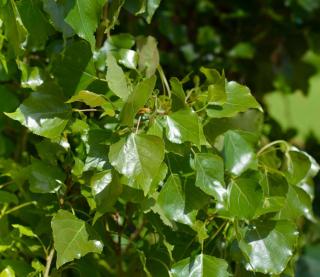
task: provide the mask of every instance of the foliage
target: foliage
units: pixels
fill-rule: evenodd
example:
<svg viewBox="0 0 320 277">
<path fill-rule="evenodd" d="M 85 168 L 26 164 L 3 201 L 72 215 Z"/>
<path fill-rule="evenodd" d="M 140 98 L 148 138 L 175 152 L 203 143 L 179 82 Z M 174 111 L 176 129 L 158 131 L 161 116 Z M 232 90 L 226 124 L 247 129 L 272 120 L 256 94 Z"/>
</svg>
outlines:
<svg viewBox="0 0 320 277">
<path fill-rule="evenodd" d="M 312 211 L 314 191 L 312 178 L 317 174 L 319 167 L 311 156 L 282 140 L 266 143 L 261 143 L 263 110 L 246 86 L 226 79 L 224 73 L 208 67 L 201 67 L 198 73 L 168 79 L 159 63 L 157 40 L 151 36 L 136 36 L 130 33 L 116 33 L 119 14 L 127 12 L 149 23 L 159 4 L 160 0 L 130 1 L 119 0 L 107 1 L 1 0 L 0 5 L 0 61 L 1 101 L 0 134 L 0 235 L 0 276 L 79 276 L 127 276 L 229 276 L 272 275 L 293 276 L 295 265 L 300 249 L 303 220 L 317 221 Z M 254 55 L 252 46 L 241 43 L 229 55 L 249 58 Z M 307 263 L 314 257 L 311 248 Z"/>
</svg>

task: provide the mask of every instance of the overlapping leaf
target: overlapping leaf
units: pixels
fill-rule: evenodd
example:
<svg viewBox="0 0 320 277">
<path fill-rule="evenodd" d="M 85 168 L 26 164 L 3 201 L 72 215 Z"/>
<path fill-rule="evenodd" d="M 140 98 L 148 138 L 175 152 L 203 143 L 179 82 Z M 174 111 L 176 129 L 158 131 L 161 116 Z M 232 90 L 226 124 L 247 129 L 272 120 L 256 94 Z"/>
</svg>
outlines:
<svg viewBox="0 0 320 277">
<path fill-rule="evenodd" d="M 100 240 L 90 239 L 87 229 L 86 223 L 75 216 L 69 212 L 64 210 L 59 210 L 56 215 L 52 219 L 51 224 L 53 233 L 54 245 L 57 252 L 57 258 L 56 262 L 57 268 L 61 267 L 62 265 L 75 259 L 79 259 L 88 253 L 92 252 L 97 253 L 101 253 L 103 246 L 102 242 Z"/>
</svg>

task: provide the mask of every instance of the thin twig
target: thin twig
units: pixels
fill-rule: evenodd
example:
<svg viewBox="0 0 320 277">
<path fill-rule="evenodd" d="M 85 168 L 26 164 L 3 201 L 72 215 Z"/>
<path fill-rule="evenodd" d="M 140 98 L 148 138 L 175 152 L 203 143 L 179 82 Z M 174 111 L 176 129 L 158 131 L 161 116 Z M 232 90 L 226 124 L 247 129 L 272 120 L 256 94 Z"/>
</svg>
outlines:
<svg viewBox="0 0 320 277">
<path fill-rule="evenodd" d="M 44 277 L 49 277 L 50 270 L 52 261 L 54 256 L 55 251 L 53 247 L 50 251 L 50 252 L 46 259 L 46 266 L 45 270 Z"/>
</svg>

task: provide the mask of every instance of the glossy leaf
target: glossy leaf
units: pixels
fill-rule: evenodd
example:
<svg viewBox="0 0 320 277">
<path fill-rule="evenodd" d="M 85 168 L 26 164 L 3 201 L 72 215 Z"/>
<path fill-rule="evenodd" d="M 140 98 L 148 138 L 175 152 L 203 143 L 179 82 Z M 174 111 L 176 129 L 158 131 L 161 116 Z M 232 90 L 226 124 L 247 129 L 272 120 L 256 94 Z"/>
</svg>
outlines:
<svg viewBox="0 0 320 277">
<path fill-rule="evenodd" d="M 201 189 L 208 194 L 214 197 L 217 201 L 221 202 L 225 199 L 226 191 L 224 180 L 224 170 L 223 159 L 216 155 L 209 153 L 196 153 L 194 160 L 194 166 L 197 173 L 197 176 L 195 185 Z"/>
<path fill-rule="evenodd" d="M 240 247 L 243 252 L 249 259 L 247 265 L 246 264 L 247 269 L 257 272 L 273 274 L 280 274 L 286 267 L 289 260 L 292 256 L 294 247 L 297 242 L 298 233 L 293 223 L 286 221 L 265 221 L 263 222 L 258 222 L 255 224 L 246 232 L 244 240 L 240 242 Z"/>
<path fill-rule="evenodd" d="M 6 115 L 13 119 L 18 121 L 27 128 L 34 133 L 38 135 L 53 139 L 59 137 L 61 133 L 67 125 L 70 114 L 70 110 L 69 105 L 65 104 L 63 97 L 58 94 L 59 90 L 54 94 L 53 92 L 56 87 L 51 85 L 48 87 L 43 87 L 36 92 L 33 92 L 18 108 L 15 112 L 11 113 L 6 113 Z"/>
<path fill-rule="evenodd" d="M 171 142 L 175 143 L 180 144 L 184 142 L 191 142 L 199 147 L 200 145 L 204 143 L 204 137 L 202 125 L 200 119 L 194 111 L 189 108 L 186 108 L 173 113 L 166 117 L 166 131 L 167 137 Z"/>
<path fill-rule="evenodd" d="M 226 277 L 231 275 L 227 272 L 228 264 L 225 260 L 217 258 L 216 257 L 203 254 L 200 254 L 193 258 L 187 258 L 178 262 L 172 266 L 171 273 L 173 277 L 182 277 L 186 276 L 191 277 L 203 277 L 207 276 Z"/>
<path fill-rule="evenodd" d="M 213 106 L 212 107 L 208 106 L 207 113 L 209 117 L 217 118 L 228 117 L 232 117 L 240 112 L 244 112 L 251 108 L 257 109 L 261 111 L 263 110 L 259 104 L 251 94 L 249 89 L 245 86 L 239 84 L 233 81 L 226 83 L 226 89 L 227 99 L 225 103 L 221 107 L 217 108 Z"/>
<path fill-rule="evenodd" d="M 152 180 L 157 174 L 162 162 L 164 158 L 164 145 L 162 140 L 158 137 L 149 135 L 141 134 L 132 134 L 126 139 L 122 139 L 115 144 L 111 145 L 109 155 L 109 159 L 112 165 L 122 174 L 129 178 L 136 177 L 138 176 L 147 180 Z M 144 188 L 145 192 L 150 188 L 146 187 Z"/>
<path fill-rule="evenodd" d="M 160 215 L 160 216 L 164 222 L 170 221 L 174 221 L 188 225 L 193 225 L 196 215 L 195 211 L 186 212 L 185 208 L 186 202 L 184 192 L 182 187 L 180 178 L 176 175 L 171 175 L 163 186 L 157 199 L 157 205 L 156 210 Z"/>
<path fill-rule="evenodd" d="M 89 238 L 89 234 L 87 230 L 86 223 L 75 216 L 69 212 L 64 210 L 59 210 L 56 215 L 52 218 L 51 225 L 53 233 L 54 245 L 57 252 L 57 257 L 56 264 L 58 268 L 66 263 L 80 258 L 88 253 L 92 252 L 97 253 L 101 253 L 103 246 L 102 242 L 98 240 L 94 240 Z"/>
<path fill-rule="evenodd" d="M 253 134 L 245 132 L 235 131 L 227 131 L 224 136 L 224 146 L 223 151 L 225 163 L 225 168 L 230 172 L 236 175 L 240 175 L 245 171 L 250 168 L 255 170 L 257 166 L 257 161 L 254 149 L 254 145 L 256 140 L 256 138 Z"/>
</svg>

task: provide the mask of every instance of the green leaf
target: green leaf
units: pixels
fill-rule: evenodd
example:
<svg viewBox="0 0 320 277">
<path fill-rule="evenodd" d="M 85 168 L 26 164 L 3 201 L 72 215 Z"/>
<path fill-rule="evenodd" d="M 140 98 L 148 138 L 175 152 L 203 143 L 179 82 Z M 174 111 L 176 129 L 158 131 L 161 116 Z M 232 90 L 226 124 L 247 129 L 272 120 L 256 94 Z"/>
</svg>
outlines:
<svg viewBox="0 0 320 277">
<path fill-rule="evenodd" d="M 106 170 L 96 174 L 91 178 L 90 182 L 92 190 L 92 193 L 96 202 L 97 210 L 101 215 L 109 211 L 111 211 L 113 206 L 116 202 L 118 198 L 122 191 L 122 186 L 119 180 L 119 177 L 117 173 L 110 170 Z"/>
<path fill-rule="evenodd" d="M 112 165 L 122 174 L 129 178 L 136 177 L 142 178 L 146 180 L 150 180 L 150 186 L 151 184 L 151 180 L 157 175 L 164 157 L 164 144 L 161 138 L 155 136 L 142 134 L 132 134 L 126 139 L 122 139 L 110 147 L 109 155 L 109 159 Z M 145 194 L 149 189 L 149 187 L 144 187 Z"/>
<path fill-rule="evenodd" d="M 101 253 L 103 246 L 102 241 L 94 239 L 95 240 L 89 239 L 89 232 L 88 234 L 86 223 L 75 216 L 69 212 L 64 210 L 59 210 L 56 215 L 52 218 L 51 225 L 53 233 L 54 246 L 57 253 L 57 257 L 56 264 L 58 268 L 66 263 L 82 257 L 91 252 L 96 253 Z"/>
<path fill-rule="evenodd" d="M 209 106 L 207 109 L 207 113 L 209 117 L 217 118 L 228 117 L 232 117 L 240 112 L 244 112 L 251 108 L 257 109 L 261 111 L 263 110 L 259 104 L 251 94 L 249 88 L 245 86 L 239 84 L 233 81 L 227 82 L 226 87 L 227 101 L 221 106 Z"/>
<path fill-rule="evenodd" d="M 124 66 L 130 69 L 135 69 L 137 68 L 138 60 L 138 56 L 137 52 L 129 49 L 120 49 L 115 53 L 114 54 L 118 60 L 119 63 Z"/>
<path fill-rule="evenodd" d="M 102 129 L 91 129 L 85 137 L 83 136 L 85 143 L 87 156 L 86 154 L 85 165 L 83 169 L 84 171 L 93 170 L 100 170 L 105 169 L 106 166 L 109 165 L 108 160 L 107 146 L 106 145 L 112 133 L 108 130 Z"/>
<path fill-rule="evenodd" d="M 80 91 L 75 95 L 70 98 L 66 103 L 72 103 L 77 101 L 82 102 L 91 107 L 103 106 L 104 105 L 108 103 L 108 102 L 102 95 L 94 93 L 90 91 L 85 90 L 81 90 L 83 91 Z"/>
<path fill-rule="evenodd" d="M 95 47 L 95 39 L 94 34 L 97 28 L 100 19 L 100 15 L 102 10 L 103 5 L 105 4 L 106 0 L 93 0 L 89 1 L 83 0 L 74 0 L 74 6 L 70 10 L 67 15 L 65 21 L 74 29 L 78 36 L 86 40 L 90 43 L 92 49 L 96 48 Z"/>
<path fill-rule="evenodd" d="M 186 108 L 171 114 L 166 117 L 166 133 L 167 137 L 170 141 L 174 143 L 181 144 L 185 142 L 191 142 L 200 148 L 200 145 L 204 144 L 204 137 L 202 125 L 198 116 L 196 112 L 189 108 Z"/>
<path fill-rule="evenodd" d="M 150 36 L 146 37 L 140 37 L 137 41 L 137 46 L 139 57 L 139 63 L 138 63 L 140 71 L 145 73 L 146 77 L 148 78 L 155 74 L 156 70 L 159 65 L 159 54 L 157 46 L 157 42 L 155 38 Z"/>
<path fill-rule="evenodd" d="M 240 248 L 249 259 L 246 266 L 247 270 L 250 270 L 267 274 L 280 274 L 286 267 L 288 262 L 293 255 L 294 247 L 297 242 L 298 233 L 296 230 L 296 226 L 292 222 L 284 221 L 268 221 L 264 220 L 251 225 L 249 230 L 247 231 L 243 240 L 239 244 Z"/>
<path fill-rule="evenodd" d="M 163 221 L 168 224 L 168 219 L 170 223 L 170 221 L 174 221 L 188 225 L 192 226 L 194 224 L 196 215 L 196 211 L 187 212 L 185 208 L 186 202 L 184 192 L 181 183 L 181 181 L 178 175 L 170 175 L 166 182 L 162 188 L 157 199 L 157 207 L 154 208 L 155 211 L 158 212 Z"/>
<path fill-rule="evenodd" d="M 248 132 L 238 131 L 234 131 L 230 130 L 225 133 L 224 138 L 224 145 L 223 152 L 225 163 L 225 168 L 230 172 L 238 176 L 248 169 L 257 169 L 257 161 L 254 147 L 253 146 L 257 139 L 254 135 Z"/>
<path fill-rule="evenodd" d="M 9 266 L 6 267 L 6 268 L 1 271 L 0 276 L 1 277 L 15 277 L 15 273 L 13 269 Z"/>
<path fill-rule="evenodd" d="M 17 196 L 15 194 L 2 190 L 0 190 L 0 204 L 9 203 L 18 204 L 19 201 L 18 200 Z"/>
<path fill-rule="evenodd" d="M 232 276 L 227 272 L 228 267 L 228 263 L 223 259 L 216 258 L 216 257 L 203 254 L 199 254 L 193 258 L 187 258 L 178 262 L 172 266 L 171 273 L 173 277 L 203 277 L 210 276 L 221 277 L 225 277 Z"/>
<path fill-rule="evenodd" d="M 118 18 L 123 5 L 129 1 L 121 0 L 113 0 L 110 5 L 109 7 L 108 14 L 108 22 L 106 30 L 107 34 L 108 32 L 109 34 L 110 30 L 114 29 L 114 28 L 117 23 Z"/>
<path fill-rule="evenodd" d="M 151 20 L 155 12 L 158 8 L 161 2 L 161 0 L 147 0 L 146 14 L 145 17 L 148 23 L 150 24 L 151 22 Z"/>
<path fill-rule="evenodd" d="M 11 112 L 15 110 L 18 106 L 19 105 L 19 101 L 13 91 L 9 90 L 6 86 L 0 85 L 0 95 L 1 99 L 0 106 L 0 112 Z"/>
<path fill-rule="evenodd" d="M 19 233 L 22 235 L 30 237 L 37 237 L 36 233 L 35 235 L 34 233 L 31 229 L 25 226 L 23 226 L 19 224 L 12 224 L 12 227 L 19 230 Z"/>
<path fill-rule="evenodd" d="M 262 200 L 261 205 L 257 211 L 257 216 L 268 213 L 280 211 L 284 206 L 287 200 L 288 186 L 288 182 L 286 178 L 282 174 L 275 172 L 270 172 L 266 169 L 260 182 L 260 184 L 263 190 L 263 196 Z"/>
<path fill-rule="evenodd" d="M 215 154 L 207 153 L 196 153 L 194 160 L 194 167 L 197 173 L 195 186 L 197 186 L 209 195 L 213 196 L 217 201 L 221 202 L 225 199 L 226 191 L 224 180 L 224 168 L 223 159 Z"/>
<path fill-rule="evenodd" d="M 173 95 L 174 93 L 184 104 L 186 96 L 184 91 L 182 83 L 180 82 L 178 78 L 174 77 L 170 79 L 170 83 L 172 91 Z"/>
<path fill-rule="evenodd" d="M 32 132 L 38 135 L 53 139 L 55 139 L 59 137 L 66 126 L 67 125 L 71 110 L 68 104 L 64 104 L 64 98 L 59 95 L 59 88 L 53 85 L 47 85 L 39 88 L 39 91 L 31 93 L 31 95 L 19 106 L 15 112 L 11 113 L 6 113 L 7 116 L 18 121 Z"/>
<path fill-rule="evenodd" d="M 128 97 L 130 93 L 130 91 L 127 84 L 126 78 L 122 69 L 117 63 L 116 59 L 114 57 L 110 52 L 107 56 L 107 68 L 108 66 L 106 78 L 108 83 L 109 88 L 119 97 L 125 101 Z"/>
<path fill-rule="evenodd" d="M 244 59 L 251 59 L 253 58 L 255 54 L 255 50 L 253 46 L 253 44 L 246 42 L 239 42 L 241 43 L 237 43 L 228 53 L 230 57 Z"/>
<path fill-rule="evenodd" d="M 18 7 L 21 17 L 22 21 L 24 25 L 28 31 L 27 42 L 27 47 L 33 51 L 38 50 L 42 50 L 45 46 L 49 36 L 52 31 L 52 28 L 47 19 L 45 15 L 42 11 L 42 1 L 38 0 L 23 0 L 18 2 Z"/>
<path fill-rule="evenodd" d="M 152 76 L 151 78 L 144 80 L 136 85 L 136 86 L 133 91 L 129 96 L 120 114 L 120 120 L 122 124 L 130 126 L 133 126 L 135 116 L 139 110 L 140 109 L 144 106 L 151 95 L 153 91 L 156 81 L 156 76 Z"/>
<path fill-rule="evenodd" d="M 290 184 L 295 185 L 302 181 L 305 177 L 306 178 L 310 170 L 312 165 L 310 160 L 308 156 L 301 151 L 288 151 L 287 155 L 286 156 L 286 173 L 288 180 Z"/>
<path fill-rule="evenodd" d="M 38 67 L 31 67 L 27 66 L 24 62 L 17 61 L 18 68 L 19 68 L 22 74 L 21 75 L 21 86 L 24 88 L 30 88 L 33 90 L 37 90 L 35 89 L 43 84 L 43 80 Z"/>
<path fill-rule="evenodd" d="M 262 129 L 263 123 L 263 114 L 259 111 L 251 109 L 243 113 L 240 113 L 233 117 L 227 118 L 212 118 L 204 127 L 204 131 L 207 141 L 212 145 L 214 145 L 218 136 L 224 133 L 229 130 L 241 130 L 253 133 L 259 135 Z"/>
<path fill-rule="evenodd" d="M 7 0 L 4 4 L 0 9 L 0 17 L 3 21 L 5 26 L 5 35 L 14 51 L 16 56 L 19 56 L 24 49 L 27 37 L 27 31 L 23 24 L 18 10 L 16 4 L 15 0 Z"/>
<path fill-rule="evenodd" d="M 248 171 L 236 179 L 231 180 L 228 186 L 227 197 L 227 207 L 229 215 L 232 217 L 240 219 L 252 219 L 255 215 L 256 211 L 259 206 L 263 196 L 261 187 L 259 183 L 260 181 L 260 173 L 253 171 Z"/>
<path fill-rule="evenodd" d="M 308 219 L 312 221 L 315 221 L 314 214 L 313 216 L 312 200 L 308 193 L 306 192 L 302 189 L 298 187 L 293 186 L 289 186 L 289 188 L 285 203 L 283 209 L 281 209 L 279 213 L 275 216 L 275 219 L 281 219 L 286 220 L 288 219 L 297 220 L 299 217 L 304 216 Z"/>
<path fill-rule="evenodd" d="M 30 191 L 37 193 L 55 193 L 61 186 L 63 184 L 66 177 L 65 173 L 57 166 L 53 166 L 47 163 L 43 162 L 39 160 L 33 160 L 30 169 L 29 178 L 28 178 L 30 185 Z"/>
<path fill-rule="evenodd" d="M 316 74 L 309 79 L 309 89 L 304 93 L 300 90 L 293 93 L 283 93 L 280 91 L 275 91 L 265 95 L 264 100 L 271 117 L 277 121 L 284 131 L 286 131 L 292 128 L 296 129 L 295 138 L 301 141 L 303 139 L 308 137 L 310 133 L 314 134 L 316 138 L 320 139 L 320 130 L 318 122 L 314 119 L 318 117 L 320 101 L 320 94 L 318 93 L 320 84 L 320 74 Z"/>
<path fill-rule="evenodd" d="M 206 77 L 208 85 L 208 100 L 207 100 L 209 104 L 217 105 L 221 105 L 225 104 L 227 100 L 226 87 L 226 81 L 225 77 L 224 72 L 220 75 L 218 71 L 214 69 L 207 68 L 201 67 L 200 70 Z"/>
<path fill-rule="evenodd" d="M 68 0 L 61 2 L 62 1 L 48 0 L 42 0 L 43 2 L 43 7 L 44 11 L 48 14 L 55 29 L 63 33 L 63 36 L 66 38 L 70 37 L 75 34 L 74 33 L 74 32 L 70 25 L 65 22 L 64 19 L 66 16 L 73 3 L 73 0 Z"/>
<path fill-rule="evenodd" d="M 127 33 L 120 33 L 122 34 L 111 35 L 109 39 L 108 40 L 109 43 L 113 45 L 117 48 L 120 48 L 129 49 L 133 47 L 135 43 L 135 39 L 131 34 Z"/>
<path fill-rule="evenodd" d="M 66 47 L 63 54 L 61 54 L 54 60 L 53 65 L 52 72 L 59 84 L 63 90 L 65 95 L 70 97 L 79 91 L 87 88 L 96 78 L 96 72 L 92 58 L 92 54 L 88 43 L 82 40 L 73 42 Z"/>
</svg>

